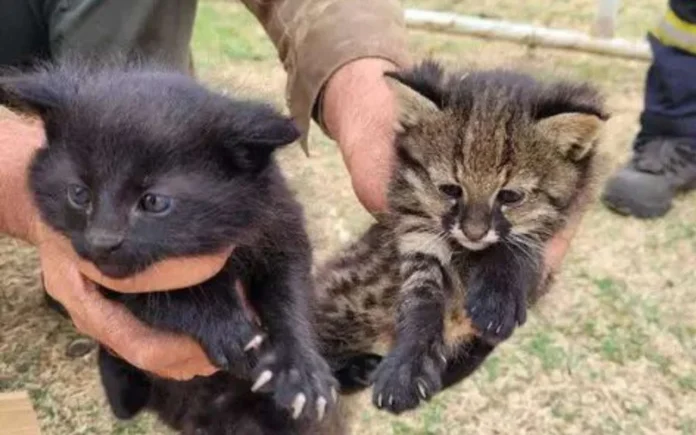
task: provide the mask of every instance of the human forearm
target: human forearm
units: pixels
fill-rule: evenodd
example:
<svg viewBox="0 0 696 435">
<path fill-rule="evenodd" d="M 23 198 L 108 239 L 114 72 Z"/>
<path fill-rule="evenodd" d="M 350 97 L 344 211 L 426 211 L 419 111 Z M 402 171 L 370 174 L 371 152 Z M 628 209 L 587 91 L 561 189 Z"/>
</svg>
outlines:
<svg viewBox="0 0 696 435">
<path fill-rule="evenodd" d="M 274 0 L 261 2 L 249 0 L 244 2 L 248 9 L 257 17 L 278 50 L 278 54 L 288 74 L 286 93 L 291 113 L 305 134 L 320 92 L 335 75 L 349 65 L 363 59 L 402 66 L 409 62 L 403 12 L 397 0 Z M 356 92 L 365 94 L 368 90 L 362 82 L 356 82 Z M 325 128 L 322 118 L 326 111 L 318 110 L 319 123 Z M 333 138 L 338 140 L 334 132 L 325 130 Z M 369 111 L 379 110 L 380 106 L 374 106 Z M 305 144 L 306 135 L 301 139 Z"/>
<path fill-rule="evenodd" d="M 386 210 L 386 191 L 392 167 L 393 157 L 393 141 L 396 112 L 393 96 L 383 76 L 384 71 L 393 69 L 398 66 L 381 59 L 361 59 L 343 67 L 332 77 L 325 89 L 322 107 L 324 125 L 330 136 L 336 139 L 352 181 L 353 188 L 359 200 L 368 211 L 378 214 Z"/>
<path fill-rule="evenodd" d="M 12 115 L 7 115 L 3 113 L 0 118 L 0 233 L 4 233 L 31 243 L 35 243 L 35 232 L 33 231 L 36 213 L 26 184 L 26 173 L 32 157 L 35 150 L 41 146 L 44 137 L 41 124 L 35 121 L 26 121 Z"/>
<path fill-rule="evenodd" d="M 398 2 L 393 0 L 356 1 L 352 0 L 278 0 L 265 2 L 247 1 L 246 5 L 260 21 L 278 50 L 278 54 L 288 74 L 286 93 L 291 112 L 305 134 L 302 139 L 306 150 L 306 135 L 311 116 L 318 121 L 324 132 L 338 143 L 350 174 L 357 197 L 369 212 L 379 213 L 385 210 L 385 192 L 391 166 L 394 114 L 394 101 L 383 75 L 384 71 L 407 66 L 411 61 L 408 51 L 403 12 Z"/>
</svg>

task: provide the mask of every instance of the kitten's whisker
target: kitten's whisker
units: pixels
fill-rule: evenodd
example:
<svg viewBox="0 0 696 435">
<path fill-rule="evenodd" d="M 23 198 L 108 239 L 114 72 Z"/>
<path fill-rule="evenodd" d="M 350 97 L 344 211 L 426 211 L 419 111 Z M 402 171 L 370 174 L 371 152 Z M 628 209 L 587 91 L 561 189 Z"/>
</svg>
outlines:
<svg viewBox="0 0 696 435">
<path fill-rule="evenodd" d="M 382 239 L 385 243 L 397 243 L 401 236 L 392 231 L 391 233 L 385 235 Z M 438 228 L 432 227 L 423 227 L 422 231 L 417 231 L 422 233 L 427 232 L 435 236 L 441 232 Z"/>
<path fill-rule="evenodd" d="M 421 247 L 422 250 L 427 251 L 428 251 L 438 243 L 439 243 L 443 240 L 442 235 L 444 235 L 443 231 L 433 235 L 433 237 L 425 244 Z"/>
<path fill-rule="evenodd" d="M 539 262 L 539 255 L 541 251 L 541 245 L 535 243 L 528 238 L 519 237 L 519 236 L 512 235 L 506 239 L 510 244 L 516 247 L 523 256 L 528 260 L 537 266 Z"/>
</svg>

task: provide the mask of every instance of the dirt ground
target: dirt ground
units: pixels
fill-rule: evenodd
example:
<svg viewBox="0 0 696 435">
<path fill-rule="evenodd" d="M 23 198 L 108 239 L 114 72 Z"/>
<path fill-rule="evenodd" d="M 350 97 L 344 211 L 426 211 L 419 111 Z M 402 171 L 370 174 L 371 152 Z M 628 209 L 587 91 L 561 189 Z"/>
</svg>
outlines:
<svg viewBox="0 0 696 435">
<path fill-rule="evenodd" d="M 356 434 L 615 434 L 695 434 L 696 428 L 696 276 L 693 267 L 696 256 L 696 196 L 680 197 L 666 218 L 649 223 L 613 215 L 597 203 L 589 210 L 555 287 L 531 314 L 528 323 L 497 351 L 476 374 L 416 411 L 396 419 L 372 408 L 366 394 L 356 422 Z M 28 389 L 37 410 L 44 434 L 168 434 L 148 416 L 126 423 L 114 421 L 105 405 L 96 370 L 94 353 L 75 359 L 66 356 L 66 345 L 77 336 L 71 325 L 44 307 L 38 284 L 39 271 L 34 249 L 8 239 L 0 239 L 0 391 Z M 481 66 L 511 66 L 595 81 L 608 93 L 611 112 L 605 149 L 614 167 L 627 159 L 630 141 L 637 128 L 647 63 L 566 52 L 527 48 L 512 44 L 411 31 L 411 44 L 415 54 L 439 56 L 449 62 Z M 194 51 L 201 78 L 214 86 L 229 89 L 243 87 L 247 92 L 283 103 L 284 75 L 273 48 L 252 16 L 236 2 L 202 2 L 197 23 Z M 309 217 L 311 233 L 319 261 L 357 235 L 370 219 L 358 205 L 336 147 L 315 128 L 311 137 L 311 158 L 305 158 L 298 146 L 283 152 L 281 161 Z M 408 0 L 406 6 L 451 11 L 587 31 L 594 13 L 595 0 L 544 1 L 494 0 L 471 2 L 436 0 Z M 638 0 L 622 3 L 618 36 L 640 39 L 661 14 L 665 0 Z"/>
</svg>

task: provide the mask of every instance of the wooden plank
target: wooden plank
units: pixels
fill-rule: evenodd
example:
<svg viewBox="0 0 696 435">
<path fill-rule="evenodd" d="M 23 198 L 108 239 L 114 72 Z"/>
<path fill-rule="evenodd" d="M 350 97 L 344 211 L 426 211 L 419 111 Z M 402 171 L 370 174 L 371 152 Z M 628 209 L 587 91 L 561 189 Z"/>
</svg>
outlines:
<svg viewBox="0 0 696 435">
<path fill-rule="evenodd" d="M 0 433 L 3 435 L 41 435 L 37 417 L 27 392 L 20 392 L 0 393 Z"/>
</svg>

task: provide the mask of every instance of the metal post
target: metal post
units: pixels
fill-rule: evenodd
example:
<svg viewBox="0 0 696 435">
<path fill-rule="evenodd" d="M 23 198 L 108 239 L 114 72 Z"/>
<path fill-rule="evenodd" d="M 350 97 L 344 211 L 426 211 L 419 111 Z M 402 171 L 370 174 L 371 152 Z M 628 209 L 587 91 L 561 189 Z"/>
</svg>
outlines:
<svg viewBox="0 0 696 435">
<path fill-rule="evenodd" d="M 614 36 L 620 0 L 598 0 L 597 9 L 597 13 L 594 25 L 592 31 L 592 35 L 602 38 L 613 38 Z"/>
</svg>

